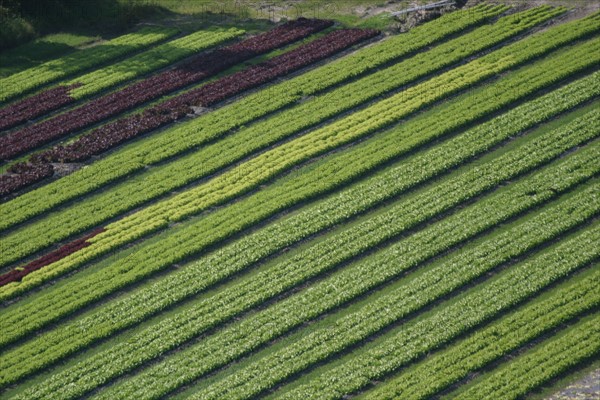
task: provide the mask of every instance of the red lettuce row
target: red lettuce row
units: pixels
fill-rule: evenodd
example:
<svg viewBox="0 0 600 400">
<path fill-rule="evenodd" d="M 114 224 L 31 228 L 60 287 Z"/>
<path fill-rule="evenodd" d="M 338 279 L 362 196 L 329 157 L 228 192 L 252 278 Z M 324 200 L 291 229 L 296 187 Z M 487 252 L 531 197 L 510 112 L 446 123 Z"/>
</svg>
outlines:
<svg viewBox="0 0 600 400">
<path fill-rule="evenodd" d="M 212 83 L 163 102 L 140 113 L 121 119 L 98 128 L 69 145 L 59 146 L 35 156 L 34 160 L 38 162 L 67 162 L 84 161 L 113 147 L 131 138 L 173 122 L 193 113 L 192 106 L 207 107 L 249 89 L 265 83 L 329 56 L 360 41 L 378 35 L 378 31 L 353 29 L 335 31 L 323 37 L 292 51 L 255 66 L 218 80 Z"/>
<path fill-rule="evenodd" d="M 73 89 L 82 85 L 80 83 L 67 86 L 58 86 L 54 88 L 46 90 L 42 92 L 15 103 L 10 106 L 0 109 L 0 130 L 7 129 L 29 120 L 43 115 L 49 111 L 62 107 L 75 101 L 68 93 Z"/>
<path fill-rule="evenodd" d="M 42 257 L 37 259 L 22 267 L 10 271 L 10 272 L 0 275 L 0 286 L 3 286 L 9 283 L 22 280 L 20 279 L 32 272 L 57 261 L 91 244 L 87 241 L 105 230 L 104 228 L 98 228 L 87 235 L 81 238 L 67 244 L 52 252 L 47 254 Z"/>
<path fill-rule="evenodd" d="M 54 148 L 32 156 L 30 165 L 48 165 L 53 162 L 65 162 L 82 161 L 113 147 L 131 138 L 177 120 L 192 112 L 191 106 L 209 106 L 246 90 L 265 83 L 315 62 L 328 57 L 363 40 L 375 36 L 380 32 L 373 30 L 349 29 L 334 31 L 323 37 L 267 61 L 231 75 L 158 104 L 140 113 L 123 118 L 100 127 L 81 137 L 71 144 Z M 17 182 L 13 175 L 11 182 L 5 181 L 6 175 L 0 176 L 0 195 L 5 195 L 28 185 L 30 181 L 38 181 L 44 178 L 28 174 Z M 22 164 L 17 164 L 8 170 L 18 173 L 18 169 L 24 168 Z"/>
<path fill-rule="evenodd" d="M 10 174 L 6 174 L 0 175 L 0 197 L 16 191 L 23 187 L 30 185 L 53 175 L 54 173 L 54 169 L 52 165 L 48 163 L 18 163 L 10 168 Z"/>
<path fill-rule="evenodd" d="M 287 44 L 297 41 L 332 25 L 333 21 L 301 18 L 284 24 L 266 32 L 207 54 L 202 54 L 182 65 L 171 70 L 160 73 L 115 92 L 100 97 L 72 110 L 49 119 L 23 128 L 0 137 L 0 159 L 6 160 L 53 140 L 60 138 L 169 93 L 216 74 L 234 65 Z M 2 111 L 8 118 L 22 121 L 33 118 L 29 115 L 40 115 L 66 104 L 65 96 L 54 96 L 55 103 L 51 99 L 37 105 L 33 104 L 28 108 L 24 108 L 18 103 L 13 107 L 21 107 L 21 111 L 11 112 L 12 106 Z"/>
</svg>

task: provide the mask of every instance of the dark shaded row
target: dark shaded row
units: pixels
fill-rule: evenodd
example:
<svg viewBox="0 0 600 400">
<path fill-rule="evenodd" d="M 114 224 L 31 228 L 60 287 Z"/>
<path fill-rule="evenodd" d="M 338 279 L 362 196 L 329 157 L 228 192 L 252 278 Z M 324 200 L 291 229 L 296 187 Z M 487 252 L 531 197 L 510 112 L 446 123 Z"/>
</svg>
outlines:
<svg viewBox="0 0 600 400">
<path fill-rule="evenodd" d="M 48 163 L 19 163 L 10 167 L 10 173 L 0 175 L 0 197 L 16 191 L 26 186 L 33 184 L 51 176 L 54 174 L 54 169 L 52 165 Z"/>
<path fill-rule="evenodd" d="M 191 106 L 209 106 L 244 91 L 265 83 L 327 57 L 369 38 L 376 36 L 380 32 L 373 30 L 349 29 L 331 32 L 327 35 L 274 58 L 264 62 L 158 104 L 140 113 L 123 118 L 98 128 L 68 145 L 54 148 L 32 156 L 32 164 L 19 163 L 10 168 L 10 172 L 19 173 L 18 170 L 27 170 L 28 166 L 45 165 L 55 162 L 69 162 L 86 160 L 93 155 L 99 154 L 129 139 L 177 120 L 193 112 Z M 46 177 L 47 172 L 40 170 L 40 177 L 31 174 L 7 176 L 0 176 L 0 195 L 5 195 Z"/>
<path fill-rule="evenodd" d="M 72 110 L 49 119 L 23 128 L 0 137 L 0 159 L 7 160 L 48 142 L 60 138 L 128 110 L 139 105 L 216 74 L 234 65 L 309 36 L 332 25 L 332 21 L 309 19 L 299 19 L 279 26 L 271 30 L 207 54 L 202 54 L 174 69 L 153 76 L 115 92 L 100 97 Z M 66 104 L 65 96 L 55 96 L 56 104 L 50 100 L 28 108 L 21 108 L 20 117 L 16 117 L 18 111 L 13 118 L 29 120 L 29 112 L 40 115 Z M 2 111 L 11 115 L 9 110 Z M 45 111 L 40 111 L 45 107 Z"/>
<path fill-rule="evenodd" d="M 106 230 L 103 228 L 98 228 L 89 234 L 81 238 L 71 242 L 63 246 L 58 249 L 39 258 L 22 267 L 10 271 L 10 272 L 0 275 L 0 286 L 3 286 L 9 283 L 19 281 L 25 276 L 32 272 L 57 261 L 91 244 L 86 241 Z"/>
<path fill-rule="evenodd" d="M 0 130 L 7 129 L 22 123 L 26 121 L 43 115 L 49 111 L 62 107 L 75 101 L 69 94 L 72 89 L 81 86 L 81 84 L 74 84 L 67 86 L 58 86 L 54 88 L 46 90 L 38 94 L 31 96 L 4 108 L 0 109 Z"/>
</svg>

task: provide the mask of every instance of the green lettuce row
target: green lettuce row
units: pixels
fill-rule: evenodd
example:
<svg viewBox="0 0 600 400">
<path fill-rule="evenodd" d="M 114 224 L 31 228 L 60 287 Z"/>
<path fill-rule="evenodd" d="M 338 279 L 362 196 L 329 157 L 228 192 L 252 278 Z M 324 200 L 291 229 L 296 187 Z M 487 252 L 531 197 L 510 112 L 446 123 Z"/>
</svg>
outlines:
<svg viewBox="0 0 600 400">
<path fill-rule="evenodd" d="M 231 171 L 227 171 L 207 183 L 188 190 L 165 200 L 151 205 L 140 211 L 106 226 L 106 231 L 93 238 L 92 242 L 100 245 L 105 239 L 111 242 L 133 226 L 139 230 L 139 237 L 144 234 L 141 224 L 146 223 L 152 224 L 161 222 L 165 226 L 170 222 L 176 222 L 242 194 L 307 160 L 382 129 L 430 104 L 443 99 L 454 93 L 526 61 L 535 52 L 533 47 L 522 48 L 523 53 L 511 52 L 509 57 L 488 57 L 496 60 L 490 61 L 485 57 L 440 75 L 348 116 L 250 159 Z M 592 40 L 579 48 L 578 56 L 588 55 L 588 61 L 581 64 L 590 66 L 590 58 L 596 63 L 600 62 L 600 58 L 589 57 L 589 52 L 600 51 L 600 40 Z M 489 56 L 498 56 L 494 52 Z M 240 174 L 239 168 L 245 172 Z"/>
<path fill-rule="evenodd" d="M 336 122 L 262 154 L 200 186 L 155 204 L 107 226 L 104 232 L 91 239 L 92 245 L 54 264 L 55 268 L 47 267 L 42 270 L 65 270 L 75 268 L 74 264 L 94 257 L 167 226 L 171 222 L 175 222 L 240 195 L 281 173 L 310 158 L 369 134 L 394 122 L 433 102 L 525 61 L 542 50 L 531 45 L 524 49 L 520 47 L 513 48 L 514 52 L 506 56 L 497 55 L 496 52 L 418 85 Z M 510 88 L 514 91 L 534 91 L 537 84 L 547 79 L 546 74 L 566 76 L 574 70 L 582 70 L 597 62 L 596 57 L 590 57 L 600 46 L 600 40 L 592 40 L 557 54 L 544 61 L 551 70 L 537 74 L 522 88 Z M 50 231 L 21 229 L 6 238 L 7 250 L 4 255 L 4 262 L 13 261 L 35 250 L 48 246 L 69 232 L 63 227 L 51 226 Z M 562 68 L 557 72 L 556 64 L 568 54 L 574 59 L 567 68 Z M 27 282 L 39 280 L 39 270 L 28 276 Z M 541 48 L 551 48 L 554 46 L 544 43 Z M 69 265 L 66 269 L 56 264 Z M 19 246 L 10 246 L 14 242 L 18 242 Z M 27 235 L 26 241 L 19 235 Z M 240 170 L 249 172 L 241 175 Z"/>
<path fill-rule="evenodd" d="M 217 120 L 203 121 L 211 124 L 207 127 L 199 119 L 197 124 L 192 124 L 192 120 L 188 126 L 183 125 L 176 130 L 170 131 L 165 135 L 156 138 L 156 141 L 162 141 L 161 148 L 155 148 L 152 153 L 146 152 L 149 149 L 139 148 L 129 154 L 130 157 L 135 157 L 144 156 L 144 165 L 149 164 L 165 159 L 166 156 L 172 156 L 186 150 L 215 139 L 214 129 L 225 123 L 219 115 L 213 115 Z M 572 35 L 579 37 L 587 36 L 600 30 L 597 25 L 600 20 L 600 13 L 597 13 L 596 17 L 578 21 L 572 25 L 567 29 L 561 25 L 561 34 L 555 38 L 561 42 L 560 36 L 562 36 L 562 40 L 567 40 L 563 44 L 571 41 L 567 38 Z M 267 91 L 263 95 L 276 95 Z M 188 143 L 184 140 L 188 137 Z M 251 112 L 249 109 L 244 112 Z M 170 142 L 171 146 L 167 146 Z"/>
<path fill-rule="evenodd" d="M 363 49 L 285 82 L 270 87 L 211 113 L 198 117 L 194 125 L 203 130 L 211 129 L 211 137 L 215 138 L 224 134 L 232 129 L 243 125 L 299 100 L 305 95 L 311 95 L 373 70 L 382 65 L 440 41 L 451 35 L 473 26 L 481 24 L 488 18 L 506 10 L 506 7 L 494 7 L 478 6 L 473 9 L 448 14 L 436 20 L 411 30 L 408 34 L 395 36 Z M 4 229 L 73 198 L 77 198 L 121 177 L 143 169 L 144 165 L 155 163 L 179 153 L 183 149 L 175 149 L 174 153 L 165 153 L 164 142 L 156 136 L 129 145 L 110 156 L 55 182 L 21 196 L 5 204 L 0 204 L 0 229 Z M 191 126 L 191 122 L 186 122 L 185 127 Z M 164 154 L 164 157 L 152 155 Z"/>
<path fill-rule="evenodd" d="M 79 50 L 57 59 L 49 61 L 38 66 L 17 73 L 5 78 L 0 79 L 0 101 L 5 101 L 46 84 L 51 83 L 66 77 L 130 53 L 135 52 L 171 37 L 178 33 L 177 28 L 155 27 L 143 27 L 136 32 L 121 36 L 96 46 L 90 48 Z"/>
<path fill-rule="evenodd" d="M 65 83 L 67 86 L 78 83 L 83 85 L 70 90 L 70 96 L 78 100 L 110 88 L 118 84 L 135 78 L 171 64 L 205 49 L 242 35 L 245 31 L 235 28 L 230 28 L 226 30 L 208 31 L 199 31 L 157 46 L 120 62 L 94 71 Z"/>
<path fill-rule="evenodd" d="M 590 276 L 571 285 L 571 289 L 544 300 L 535 302 L 526 308 L 521 309 L 462 340 L 446 350 L 431 356 L 407 370 L 360 396 L 360 400 L 391 400 L 400 398 L 408 400 L 428 399 L 480 369 L 525 345 L 529 342 L 571 320 L 581 314 L 600 306 L 600 299 L 595 293 L 594 289 L 600 282 L 599 272 L 594 270 Z M 509 361 L 514 366 L 515 359 Z M 475 397 L 480 399 L 485 397 Z"/>
<path fill-rule="evenodd" d="M 132 398 L 157 398 L 214 370 L 236 360 L 240 357 L 322 314 L 351 301 L 388 280 L 461 243 L 507 219 L 524 212 L 535 205 L 556 195 L 547 190 L 547 195 L 540 193 L 535 200 L 526 198 L 531 190 L 541 190 L 545 179 L 562 175 L 566 166 L 560 163 L 534 177 L 499 192 L 438 223 L 362 260 L 355 263 L 302 291 L 223 329 L 205 339 L 179 351 L 151 366 L 134 377 L 130 377 L 102 393 L 100 398 L 110 398 L 118 394 Z M 563 203 L 561 208 L 563 219 L 568 219 L 569 215 L 580 222 L 594 214 L 589 209 L 600 210 L 600 204 L 593 203 L 593 187 L 567 204 Z M 393 230 L 393 224 L 398 223 L 405 214 L 395 215 L 397 211 L 392 208 L 388 213 L 362 224 L 359 230 L 371 236 L 377 236 L 378 230 L 373 228 L 381 226 L 383 230 Z M 365 322 L 361 329 L 371 325 L 371 333 L 385 326 L 385 318 L 376 317 L 375 313 L 367 317 L 363 315 L 356 319 Z M 281 369 L 271 375 L 275 380 L 296 373 L 294 369 L 303 364 L 292 361 L 289 365 L 280 365 Z M 325 242 L 319 249 L 328 248 L 332 254 L 333 264 L 344 260 L 335 259 L 341 252 L 334 253 L 333 243 Z M 328 262 L 320 251 L 310 255 L 310 263 Z M 430 301 L 448 292 L 448 286 L 443 286 L 444 290 L 438 287 Z M 348 246 L 356 240 L 353 235 L 348 235 L 341 246 Z M 345 326 L 341 331 L 355 333 L 361 331 L 357 327 Z M 425 286 L 413 283 L 410 288 L 419 287 L 421 295 Z M 294 354 L 304 353 L 311 354 L 311 350 L 303 349 Z M 172 371 L 167 383 L 165 371 Z M 160 340 L 154 339 L 154 346 L 160 346 Z M 229 393 L 220 393 L 223 398 L 229 398 Z M 553 213 L 551 221 L 557 220 L 557 214 Z M 584 165 L 591 163 L 587 156 L 586 160 Z M 272 359 L 278 358 L 280 354 L 275 354 Z M 236 387 L 239 382 L 234 382 L 232 387 Z M 261 374 L 273 366 L 269 365 Z M 313 341 L 303 342 L 315 345 Z M 418 310 L 423 304 L 412 310 Z M 465 273 L 459 276 L 464 279 Z"/>
<path fill-rule="evenodd" d="M 53 386 L 73 384 L 82 391 L 89 390 L 90 383 L 108 379 L 107 374 L 124 371 L 158 355 L 207 330 L 235 315 L 339 264 L 423 221 L 489 188 L 528 170 L 576 145 L 586 141 L 590 138 L 580 131 L 594 125 L 594 119 L 583 118 L 523 148 L 507 154 L 476 172 L 470 170 L 443 186 L 437 186 L 414 198 L 395 206 L 393 210 L 381 217 L 376 217 L 341 234 L 325 239 L 298 255 L 256 276 L 245 278 L 231 290 L 213 298 L 197 303 L 193 310 L 187 308 L 172 319 L 161 322 L 160 327 L 153 327 L 146 336 L 135 340 L 137 351 L 130 345 L 113 347 L 110 352 L 76 367 L 75 373 L 64 374 L 70 381 L 53 377 Z M 80 350 L 101 337 L 105 337 L 130 324 L 132 320 L 143 320 L 152 304 L 147 296 L 142 300 L 121 302 L 119 308 L 110 307 L 83 319 L 79 319 L 37 338 L 0 357 L 0 367 L 10 372 L 13 381 L 46 367 L 76 350 Z M 97 369 L 99 365 L 105 365 L 107 359 L 119 359 L 118 369 Z M 441 164 L 450 157 L 451 152 L 430 160 L 433 164 Z M 161 294 L 180 286 L 172 284 L 158 290 Z M 170 335 L 160 338 L 163 333 L 176 331 L 183 333 L 183 337 Z M 156 309 L 164 308 L 165 299 L 163 295 L 158 299 L 161 305 L 155 305 Z M 151 344 L 159 338 L 160 346 Z M 472 147 L 463 151 L 468 154 L 472 152 Z M 205 277 L 194 277 L 193 283 Z M 462 187 L 469 187 L 470 191 L 464 192 Z M 426 207 L 434 203 L 437 207 Z M 81 381 L 82 375 L 87 383 Z"/>
<path fill-rule="evenodd" d="M 568 276 L 599 257 L 599 249 L 593 244 L 600 239 L 600 226 L 596 224 L 572 238 L 552 247 L 534 258 L 516 265 L 448 302 L 436 307 L 420 318 L 402 325 L 362 347 L 358 350 L 314 371 L 303 379 L 303 383 L 287 391 L 276 393 L 274 397 L 285 399 L 338 399 L 347 394 L 358 391 L 373 380 L 379 379 L 486 322 L 503 312 L 508 311 L 547 288 L 551 284 Z M 402 291 L 386 293 L 376 302 L 364 304 L 360 310 L 305 336 L 299 340 L 310 346 L 315 353 L 312 360 L 321 359 L 350 343 L 358 344 L 384 320 L 393 319 L 392 315 L 402 315 L 408 304 L 419 302 L 430 290 L 425 288 L 408 298 L 399 296 Z M 251 365 L 255 372 L 255 378 L 250 378 L 247 368 L 223 378 L 190 399 L 211 399 L 218 393 L 227 393 L 227 399 L 248 398 L 248 394 L 264 390 L 276 379 L 262 380 L 258 369 L 269 365 L 276 354 L 282 364 L 294 354 L 299 358 L 292 362 L 297 370 L 310 363 L 308 350 L 301 355 L 296 352 L 303 347 L 298 343 L 269 354 L 262 360 Z M 369 313 L 369 318 L 361 319 L 361 311 Z M 357 327 L 346 332 L 347 323 Z M 247 386 L 234 386 L 244 380 Z M 282 366 L 270 372 L 288 369 Z M 594 273 L 594 281 L 598 283 L 598 275 Z M 354 340 L 343 343 L 344 337 Z M 227 384 L 234 389 L 227 392 Z M 323 350 L 320 355 L 315 349 Z M 577 290 L 578 285 L 570 290 Z"/>
<path fill-rule="evenodd" d="M 265 147 L 326 120 L 335 115 L 348 110 L 385 92 L 402 86 L 424 75 L 467 57 L 517 34 L 534 25 L 555 15 L 558 10 L 535 9 L 504 18 L 494 25 L 480 28 L 471 33 L 441 45 L 427 53 L 423 53 L 328 93 L 242 130 L 213 145 L 206 147 L 164 166 L 152 169 L 88 199 L 83 199 L 68 209 L 51 215 L 31 228 L 39 232 L 59 224 L 64 232 L 77 233 L 108 220 L 173 190 L 214 173 Z"/>
<path fill-rule="evenodd" d="M 115 274 L 115 269 L 107 267 L 97 274 L 98 279 L 89 279 L 76 281 L 35 295 L 30 303 L 20 307 L 8 308 L 3 315 L 3 327 L 18 326 L 38 328 L 57 318 L 64 316 L 86 304 L 98 300 L 107 294 L 125 285 L 124 278 L 131 282 L 132 274 Z M 226 222 L 226 229 L 236 228 L 235 223 L 253 216 L 249 212 L 264 210 L 266 204 L 275 200 L 283 202 L 282 207 L 286 208 L 290 197 L 294 193 L 293 201 L 297 195 L 293 192 L 307 193 L 315 193 L 315 183 L 334 185 L 339 183 L 338 179 L 345 173 L 347 181 L 357 175 L 348 168 L 339 168 L 338 166 L 346 167 L 352 163 L 332 164 L 328 161 L 320 164 L 321 168 L 318 175 L 304 174 L 294 176 L 269 190 L 258 193 L 248 208 L 242 208 L 238 215 L 233 213 L 231 222 L 221 219 L 221 212 L 217 212 L 197 223 L 198 242 L 194 242 L 195 246 L 204 245 L 198 240 L 210 238 L 207 233 Z M 431 127 L 433 136 L 438 136 L 465 120 L 477 117 L 479 111 L 474 107 L 481 106 L 496 109 L 495 101 L 504 101 L 508 104 L 517 92 L 508 90 L 501 95 L 488 98 L 469 95 L 455 101 L 454 106 L 447 109 L 450 119 L 440 118 L 422 121 L 425 127 Z M 354 162 L 361 161 L 364 165 L 365 155 L 371 158 L 371 163 L 380 156 L 389 157 L 391 148 L 399 154 L 429 139 L 423 135 L 410 138 L 410 130 L 404 137 L 405 147 L 399 147 L 397 143 L 402 143 L 398 136 L 386 137 L 397 140 L 395 146 L 381 146 L 379 151 L 363 153 L 364 147 L 357 148 L 354 157 Z M 474 113 L 469 116 L 460 113 L 467 109 Z M 148 266 L 147 260 L 137 264 L 138 267 Z M 161 258 L 151 258 L 152 263 L 162 262 Z M 447 125 L 437 126 L 435 121 L 444 121 Z M 141 273 L 136 272 L 133 278 L 139 280 Z M 391 131 L 398 135 L 403 129 Z M 166 249 L 172 249 L 176 246 L 172 243 Z M 524 84 L 529 83 L 529 77 L 525 77 Z M 159 243 L 168 244 L 166 238 Z M 332 176 L 334 180 L 324 179 L 328 176 Z M 180 246 L 178 250 L 190 251 Z M 510 75 L 503 81 L 510 82 Z M 408 124 L 402 127 L 416 128 Z M 323 177 L 315 181 L 314 176 Z M 468 100 L 465 108 L 464 99 Z M 184 237 L 190 235 L 188 230 Z M 238 203 L 235 208 L 244 203 Z M 9 320 L 14 322 L 4 324 Z M 167 265 L 168 260 L 162 265 Z M 443 113 L 436 116 L 444 116 Z M 149 253 L 145 249 L 144 254 Z M 53 313 L 47 313 L 51 309 Z"/>
<path fill-rule="evenodd" d="M 453 257 L 453 264 L 448 264 L 442 275 L 422 273 L 407 281 L 403 280 L 351 306 L 348 310 L 334 314 L 315 324 L 299 331 L 290 338 L 260 352 L 242 365 L 223 370 L 205 383 L 200 381 L 197 388 L 191 388 L 189 392 L 197 392 L 190 398 L 253 398 L 276 385 L 318 363 L 327 360 L 352 346 L 360 343 L 390 325 L 416 312 L 465 283 L 469 282 L 464 273 L 456 275 L 451 272 L 454 268 L 468 269 L 461 258 Z M 282 301 L 191 346 L 180 351 L 133 377 L 100 393 L 96 398 L 109 398 L 111 394 L 122 393 L 127 397 L 134 393 L 136 397 L 155 398 L 156 389 L 150 381 L 154 380 L 161 381 L 159 374 L 169 370 L 177 381 L 183 381 L 186 376 L 197 377 L 225 361 L 230 362 L 275 338 L 271 331 L 278 331 L 298 314 L 309 314 L 313 307 L 319 307 L 319 300 L 313 296 L 312 301 L 292 309 L 294 299 L 303 297 L 299 295 Z M 354 274 L 343 271 L 338 279 L 333 278 L 326 287 L 326 280 L 306 290 L 306 295 L 328 289 L 327 294 L 320 293 L 323 302 L 328 302 L 331 297 L 345 297 L 347 290 L 360 285 L 373 274 L 390 277 L 402 270 L 402 264 L 412 264 L 414 254 L 418 254 L 419 248 L 406 249 L 418 243 L 409 239 L 408 243 L 391 246 L 384 255 L 370 257 L 362 262 L 363 268 L 354 268 Z M 317 377 L 314 385 L 302 387 L 290 392 L 287 398 L 334 398 L 353 391 L 339 392 L 347 387 L 334 384 L 336 379 L 343 380 L 345 375 L 328 371 L 310 376 Z M 588 188 L 583 195 L 573 200 L 578 204 L 573 210 L 561 202 L 562 210 L 575 215 L 585 209 L 585 202 L 594 197 Z M 263 327 L 249 322 L 266 316 L 270 309 L 279 310 L 278 318 L 262 319 Z M 577 260 L 577 265 L 572 265 L 567 261 L 564 268 L 570 271 L 591 257 L 584 252 Z M 372 360 L 364 360 L 356 372 L 367 375 L 372 371 L 368 366 Z M 221 353 L 214 353 L 213 342 L 229 342 Z M 462 312 L 464 316 L 477 317 L 471 313 L 472 307 L 463 307 Z M 323 392 L 329 384 L 337 396 L 329 396 Z M 476 264 L 485 263 L 486 258 L 477 260 L 469 259 Z M 481 208 L 480 212 L 491 209 L 476 205 L 471 209 Z M 467 219 L 460 222 L 466 225 L 472 220 Z M 450 234 L 461 234 L 460 228 Z M 436 236 L 431 236 L 427 239 L 435 242 Z M 410 354 L 411 344 L 404 350 Z M 502 299 L 496 299 L 500 309 Z M 581 244 L 591 245 L 589 239 Z M 287 310 L 287 317 L 283 314 L 282 310 Z M 500 256 L 500 260 L 507 261 L 505 257 Z M 484 283 L 480 290 L 486 291 Z M 166 386 L 174 383 L 162 382 Z M 535 288 L 537 282 L 529 287 Z M 213 355 L 205 351 L 212 350 Z"/>
<path fill-rule="evenodd" d="M 512 359 L 507 363 L 475 383 L 468 386 L 468 390 L 460 393 L 458 397 L 449 397 L 449 398 L 472 399 L 491 398 L 501 400 L 507 400 L 518 399 L 553 379 L 560 376 L 582 362 L 593 358 L 600 354 L 600 314 L 596 314 L 567 329 L 567 331 L 542 343 L 519 357 Z M 596 280 L 596 289 L 600 283 Z"/>
<path fill-rule="evenodd" d="M 218 254 L 209 257 L 199 263 L 185 267 L 151 288 L 125 300 L 107 311 L 105 315 L 118 316 L 117 320 L 111 317 L 108 321 L 97 313 L 89 322 L 97 324 L 101 321 L 116 328 L 132 322 L 138 315 L 142 320 L 151 308 L 158 310 L 204 289 L 210 284 L 245 268 L 257 261 L 288 245 L 370 208 L 389 198 L 454 166 L 531 126 L 592 97 L 600 91 L 597 73 L 517 108 L 454 139 L 439 148 L 435 148 L 403 162 L 391 170 L 351 187 L 329 199 L 307 208 L 293 218 L 288 218 L 221 250 Z M 3 322 L 7 339 L 11 337 L 11 327 L 22 329 L 18 335 L 25 335 L 28 327 L 21 322 L 7 318 Z M 172 287 L 178 288 L 177 294 L 167 298 L 162 295 L 167 290 L 173 294 Z M 221 267 L 227 265 L 227 270 Z"/>
</svg>

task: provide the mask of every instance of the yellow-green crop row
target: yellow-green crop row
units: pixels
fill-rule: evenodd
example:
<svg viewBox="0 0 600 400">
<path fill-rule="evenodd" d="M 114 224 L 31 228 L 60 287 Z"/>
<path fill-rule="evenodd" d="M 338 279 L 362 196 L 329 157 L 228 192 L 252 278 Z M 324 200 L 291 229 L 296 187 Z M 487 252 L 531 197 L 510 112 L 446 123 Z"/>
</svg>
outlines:
<svg viewBox="0 0 600 400">
<path fill-rule="evenodd" d="M 137 281 L 148 275 L 204 248 L 291 205 L 348 182 L 363 172 L 367 172 L 375 166 L 445 133 L 453 126 L 457 127 L 470 120 L 475 120 L 486 114 L 525 96 L 562 76 L 571 74 L 570 68 L 549 68 L 559 57 L 541 62 L 504 78 L 491 88 L 498 86 L 512 90 L 485 90 L 476 95 L 469 94 L 446 110 L 451 118 L 442 121 L 447 124 L 437 131 L 432 131 L 430 136 L 424 135 L 415 136 L 411 133 L 396 129 L 372 142 L 347 153 L 340 153 L 330 162 L 324 162 L 316 173 L 322 180 L 307 179 L 308 174 L 292 179 L 280 186 L 275 186 L 273 190 L 260 192 L 255 196 L 212 214 L 201 220 L 185 225 L 161 241 L 145 248 L 137 255 L 133 254 L 111 267 L 98 272 L 96 280 L 89 277 L 83 282 L 74 281 L 71 286 L 60 293 L 44 293 L 47 300 L 55 312 L 64 315 L 109 293 L 131 282 Z M 80 252 L 66 258 L 62 262 L 71 262 L 86 253 Z M 51 266 L 39 271 L 45 274 L 53 273 Z M 441 122 L 429 120 L 425 126 L 435 126 Z M 567 51 L 560 56 L 571 60 L 571 51 Z M 8 290 L 19 291 L 18 286 L 4 286 Z M 24 278 L 23 283 L 30 277 L 36 278 L 34 273 Z M 137 258 L 143 254 L 145 261 L 141 262 Z M 157 254 L 147 261 L 148 255 Z M 532 81 L 531 77 L 537 77 L 538 81 Z M 347 167 L 354 164 L 356 170 Z M 37 312 L 32 310 L 31 317 Z M 59 314 L 52 313 L 52 318 Z M 403 146 L 397 145 L 404 142 Z"/>
<path fill-rule="evenodd" d="M 40 232 L 45 230 L 47 226 L 60 225 L 63 231 L 75 233 L 104 222 L 151 200 L 229 166 L 243 158 L 276 142 L 323 122 L 335 115 L 347 111 L 376 97 L 492 46 L 518 34 L 540 22 L 552 17 L 558 13 L 557 9 L 538 8 L 503 18 L 495 24 L 479 28 L 472 32 L 438 46 L 429 52 L 425 52 L 321 96 L 280 113 L 273 117 L 243 129 L 210 146 L 205 147 L 163 166 L 152 169 L 87 199 L 80 199 L 78 203 L 59 213 L 55 213 L 43 221 L 38 221 L 35 229 Z"/>
<path fill-rule="evenodd" d="M 157 230 L 165 228 L 171 222 L 177 221 L 242 194 L 267 180 L 309 158 L 378 130 L 426 105 L 472 85 L 491 75 L 523 62 L 542 51 L 526 39 L 511 46 L 508 56 L 502 57 L 494 53 L 438 76 L 349 116 L 249 160 L 240 167 L 247 174 L 240 174 L 238 169 L 231 170 L 202 185 L 155 204 L 107 226 L 106 231 L 89 240 L 92 245 L 28 275 L 20 282 L 0 287 L 0 297 L 8 297 L 69 271 L 97 256 Z M 600 39 L 592 39 L 552 55 L 511 75 L 504 85 L 495 85 L 481 95 L 493 99 L 487 103 L 476 103 L 469 117 L 494 111 L 570 75 L 596 65 L 600 60 Z M 62 226 L 53 226 L 49 230 L 29 229 L 18 230 L 4 240 L 6 248 L 3 261 L 17 259 L 54 242 L 67 234 Z M 161 264 L 166 266 L 194 254 L 201 245 L 194 235 L 179 238 L 183 230 L 170 237 L 178 244 L 160 252 Z M 278 207 L 267 213 L 268 208 L 261 205 L 262 210 L 249 213 L 227 228 L 233 233 L 246 226 L 246 220 L 259 221 L 262 213 L 270 215 L 282 209 Z M 128 267 L 137 280 L 154 269 L 136 264 L 134 268 Z M 388 160 L 379 147 L 376 154 L 366 153 L 370 163 L 376 160 L 376 164 Z M 354 174 L 359 170 L 374 167 L 358 165 L 355 159 L 346 164 L 355 166 L 347 171 Z M 541 47 L 549 52 L 556 44 L 542 41 L 537 36 L 532 38 L 534 42 L 542 42 Z M 326 181 L 321 183 L 338 186 L 342 183 L 338 172 L 334 182 Z M 221 224 L 219 240 L 228 236 L 222 236 L 225 231 Z M 283 201 L 276 201 L 283 208 L 290 205 Z M 303 189 L 308 192 L 316 182 Z M 146 274 L 138 275 L 145 268 Z M 395 143 L 391 148 L 399 148 Z"/>
</svg>

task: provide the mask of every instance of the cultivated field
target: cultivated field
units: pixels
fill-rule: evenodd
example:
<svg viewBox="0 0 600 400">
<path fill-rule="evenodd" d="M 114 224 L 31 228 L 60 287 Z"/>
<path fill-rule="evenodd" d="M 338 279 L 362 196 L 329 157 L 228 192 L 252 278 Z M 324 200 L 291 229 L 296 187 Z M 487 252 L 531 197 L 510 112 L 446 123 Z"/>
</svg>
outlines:
<svg viewBox="0 0 600 400">
<path fill-rule="evenodd" d="M 573 382 L 579 372 L 599 365 L 600 341 L 600 12 L 537 3 L 528 6 L 484 3 L 450 12 L 402 33 L 383 33 L 375 29 L 346 28 L 331 20 L 302 18 L 276 24 L 269 30 L 249 33 L 242 27 L 219 27 L 185 32 L 173 27 L 149 26 L 0 78 L 0 397 L 10 399 L 442 399 L 521 399 L 550 393 Z"/>
</svg>

